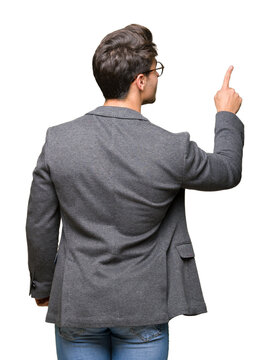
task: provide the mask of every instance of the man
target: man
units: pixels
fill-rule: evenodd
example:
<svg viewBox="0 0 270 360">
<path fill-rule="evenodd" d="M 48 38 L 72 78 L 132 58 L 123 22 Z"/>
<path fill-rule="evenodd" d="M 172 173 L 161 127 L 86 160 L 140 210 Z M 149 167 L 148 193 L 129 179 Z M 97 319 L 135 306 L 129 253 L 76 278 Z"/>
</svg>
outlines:
<svg viewBox="0 0 270 360">
<path fill-rule="evenodd" d="M 168 347 L 168 321 L 179 314 L 195 315 L 207 312 L 196 266 L 194 250 L 186 227 L 184 200 L 184 189 L 207 191 L 225 190 L 237 186 L 241 179 L 244 138 L 244 125 L 236 115 L 243 101 L 234 90 L 228 87 L 233 66 L 227 70 L 222 87 L 214 97 L 216 107 L 215 144 L 213 154 L 206 153 L 191 140 L 188 132 L 172 133 L 153 124 L 141 114 L 141 105 L 155 102 L 158 79 L 165 67 L 155 58 L 158 54 L 149 29 L 139 25 L 132 24 L 105 36 L 94 53 L 92 66 L 95 78 L 105 98 L 104 104 L 77 119 L 50 127 L 46 134 L 46 140 L 34 171 L 28 206 L 26 229 L 29 259 L 30 283 L 30 295 L 35 298 L 38 305 L 49 306 L 45 322 L 55 323 L 59 358 L 67 347 L 86 331 L 109 331 L 114 334 L 111 345 L 116 347 L 116 337 L 123 340 L 123 327 L 129 329 L 128 339 L 134 334 L 142 343 L 154 341 L 162 346 L 157 350 L 161 359 L 165 358 Z M 58 240 L 60 218 L 63 226 L 59 249 Z M 65 359 L 70 357 L 74 347 L 66 352 Z"/>
</svg>

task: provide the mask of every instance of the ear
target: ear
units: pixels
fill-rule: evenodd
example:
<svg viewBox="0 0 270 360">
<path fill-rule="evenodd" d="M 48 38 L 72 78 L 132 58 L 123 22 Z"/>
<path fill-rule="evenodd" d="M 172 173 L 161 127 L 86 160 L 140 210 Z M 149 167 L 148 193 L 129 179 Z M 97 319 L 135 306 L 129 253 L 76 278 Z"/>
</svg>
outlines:
<svg viewBox="0 0 270 360">
<path fill-rule="evenodd" d="M 142 91 L 144 90 L 146 83 L 146 76 L 143 74 L 139 74 L 136 79 L 135 82 L 139 90 Z"/>
</svg>

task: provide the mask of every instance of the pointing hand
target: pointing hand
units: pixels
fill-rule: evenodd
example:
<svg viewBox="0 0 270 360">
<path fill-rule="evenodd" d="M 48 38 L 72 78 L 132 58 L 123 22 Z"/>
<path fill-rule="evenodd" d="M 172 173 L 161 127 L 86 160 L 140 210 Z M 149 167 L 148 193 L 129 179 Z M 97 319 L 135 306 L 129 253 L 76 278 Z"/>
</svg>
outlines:
<svg viewBox="0 0 270 360">
<path fill-rule="evenodd" d="M 234 67 L 230 66 L 227 71 L 225 75 L 223 83 L 221 88 L 216 94 L 214 98 L 216 109 L 217 107 L 217 112 L 222 111 L 227 111 L 232 112 L 236 114 L 241 106 L 242 100 L 238 93 L 235 92 L 235 90 L 229 87 L 229 83 L 232 71 Z"/>
</svg>

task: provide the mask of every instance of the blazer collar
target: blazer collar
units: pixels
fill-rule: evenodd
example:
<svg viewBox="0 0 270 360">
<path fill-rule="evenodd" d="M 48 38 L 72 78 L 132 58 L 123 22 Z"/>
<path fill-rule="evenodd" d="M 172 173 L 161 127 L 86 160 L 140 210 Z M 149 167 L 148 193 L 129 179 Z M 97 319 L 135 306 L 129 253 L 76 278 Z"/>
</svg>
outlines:
<svg viewBox="0 0 270 360">
<path fill-rule="evenodd" d="M 85 114 L 86 115 L 90 115 L 92 114 L 107 117 L 124 119 L 137 120 L 150 121 L 145 117 L 141 114 L 141 113 L 134 110 L 126 107 L 110 106 L 106 106 L 102 105 L 104 106 L 100 106 L 93 110 Z"/>
</svg>

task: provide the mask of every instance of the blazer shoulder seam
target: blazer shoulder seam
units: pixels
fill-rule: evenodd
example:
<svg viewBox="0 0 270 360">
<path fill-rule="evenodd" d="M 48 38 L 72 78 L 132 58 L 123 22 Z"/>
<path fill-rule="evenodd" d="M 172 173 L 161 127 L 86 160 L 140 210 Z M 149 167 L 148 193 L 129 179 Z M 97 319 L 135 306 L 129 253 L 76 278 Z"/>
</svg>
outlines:
<svg viewBox="0 0 270 360">
<path fill-rule="evenodd" d="M 45 141 L 44 152 L 44 160 L 47 171 L 49 171 L 48 161 L 47 156 L 47 151 L 49 139 L 49 135 L 51 127 L 48 127 L 46 133 Z"/>
<path fill-rule="evenodd" d="M 183 167 L 182 184 L 184 183 L 185 179 L 185 173 L 186 163 L 187 151 L 188 143 L 190 140 L 190 133 L 186 131 L 187 132 L 183 132 L 187 135 L 183 138 L 185 138 L 184 151 Z"/>
</svg>

